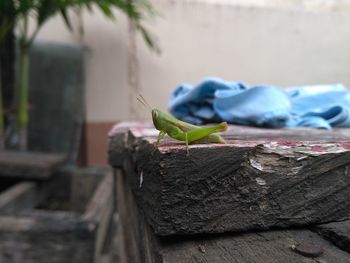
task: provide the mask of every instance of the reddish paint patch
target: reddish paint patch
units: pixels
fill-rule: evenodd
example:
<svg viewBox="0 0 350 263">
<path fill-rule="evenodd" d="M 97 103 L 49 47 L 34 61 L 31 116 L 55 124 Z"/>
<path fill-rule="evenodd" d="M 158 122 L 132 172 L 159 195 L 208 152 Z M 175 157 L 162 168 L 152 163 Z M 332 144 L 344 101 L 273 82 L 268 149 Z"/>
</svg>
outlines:
<svg viewBox="0 0 350 263">
<path fill-rule="evenodd" d="M 338 146 L 342 147 L 346 149 L 350 149 L 350 142 L 341 142 L 337 144 L 339 145 Z"/>
<path fill-rule="evenodd" d="M 318 145 L 314 145 L 316 146 L 311 146 L 311 151 L 316 152 L 323 152 L 327 150 L 325 147 Z"/>
<path fill-rule="evenodd" d="M 258 141 L 246 140 L 248 141 L 240 140 L 229 140 L 226 145 L 232 146 L 235 147 L 254 147 L 258 145 L 267 143 L 266 141 L 260 140 L 262 141 Z M 225 145 L 224 143 L 223 145 Z"/>
<path fill-rule="evenodd" d="M 158 146 L 159 147 L 160 147 L 164 148 L 169 147 L 184 146 L 185 144 L 184 142 L 183 144 L 171 141 L 161 141 Z"/>
<path fill-rule="evenodd" d="M 281 140 L 277 141 L 278 146 L 279 145 L 286 146 L 296 146 L 300 144 L 300 142 L 295 140 Z"/>
<path fill-rule="evenodd" d="M 144 127 L 132 127 L 131 130 L 138 133 L 143 134 L 145 129 Z"/>
</svg>

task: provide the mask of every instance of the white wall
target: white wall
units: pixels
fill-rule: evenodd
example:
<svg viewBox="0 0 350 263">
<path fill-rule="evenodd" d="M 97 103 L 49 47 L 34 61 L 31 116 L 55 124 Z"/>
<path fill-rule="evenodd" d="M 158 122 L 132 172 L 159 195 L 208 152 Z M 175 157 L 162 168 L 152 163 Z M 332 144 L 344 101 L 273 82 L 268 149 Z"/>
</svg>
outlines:
<svg viewBox="0 0 350 263">
<path fill-rule="evenodd" d="M 139 64 L 137 77 L 139 85 L 131 87 L 128 77 L 129 45 L 130 36 L 128 24 L 124 16 L 119 16 L 117 23 L 108 22 L 97 11 L 93 16 L 85 13 L 83 17 L 85 32 L 83 43 L 88 47 L 86 66 L 87 110 L 88 122 L 124 120 L 138 116 L 150 118 L 149 113 L 142 106 L 136 105 L 138 113 L 132 113 L 134 102 L 130 105 L 130 100 L 136 97 L 138 90 L 148 99 L 150 104 L 160 108 L 165 109 L 171 91 L 181 82 L 196 83 L 207 76 L 216 76 L 231 80 L 241 80 L 250 84 L 267 83 L 283 86 L 340 82 L 350 86 L 350 9 L 345 0 L 339 2 L 323 0 L 311 1 L 283 0 L 268 1 L 220 0 L 152 0 L 161 17 L 149 22 L 149 28 L 158 39 L 162 52 L 159 56 L 149 51 L 139 36 L 137 38 L 137 56 Z M 64 30 L 62 24 L 56 19 L 48 23 L 40 33 L 39 38 L 52 39 L 78 43 L 80 38 Z"/>
</svg>

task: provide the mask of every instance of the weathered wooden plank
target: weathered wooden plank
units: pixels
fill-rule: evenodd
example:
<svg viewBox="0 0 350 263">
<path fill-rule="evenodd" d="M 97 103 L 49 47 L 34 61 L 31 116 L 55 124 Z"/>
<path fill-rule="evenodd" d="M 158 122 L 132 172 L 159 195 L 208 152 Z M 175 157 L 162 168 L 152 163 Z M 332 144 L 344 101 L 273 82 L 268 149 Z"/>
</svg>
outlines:
<svg viewBox="0 0 350 263">
<path fill-rule="evenodd" d="M 114 212 L 112 219 L 112 223 L 110 228 L 107 241 L 104 246 L 102 252 L 101 263 L 120 263 L 120 240 L 120 229 L 119 218 L 119 214 L 115 209 Z M 103 261 L 105 260 L 106 262 Z"/>
<path fill-rule="evenodd" d="M 70 172 L 72 178 L 70 196 L 70 200 L 71 206 L 74 211 L 83 212 L 86 210 L 86 206 L 91 198 L 93 194 L 96 189 L 96 186 L 100 184 L 101 180 L 105 178 L 106 174 L 110 171 L 108 169 L 93 167 L 86 168 L 74 169 Z"/>
<path fill-rule="evenodd" d="M 119 216 L 118 232 L 119 236 L 118 258 L 120 263 L 155 263 L 157 258 L 156 240 L 149 226 L 144 218 L 142 211 L 138 207 L 134 199 L 134 197 L 131 191 L 130 186 L 126 180 L 125 174 L 121 170 L 115 169 L 116 176 L 117 194 L 117 208 Z"/>
<path fill-rule="evenodd" d="M 105 169 L 103 173 L 97 173 L 97 169 L 85 170 L 87 177 L 95 175 L 97 180 L 87 180 L 93 185 L 84 189 L 90 189 L 90 198 L 84 199 L 86 203 L 80 206 L 85 208 L 82 212 L 78 208 L 75 212 L 69 204 L 70 195 L 66 189 L 77 190 L 77 188 L 69 188 L 69 182 L 74 181 L 74 176 L 81 173 L 69 169 L 61 176 L 57 176 L 50 181 L 39 182 L 49 192 L 48 199 L 44 203 L 36 208 L 26 209 L 15 209 L 0 215 L 0 263 L 15 263 L 19 262 L 38 263 L 47 262 L 62 263 L 71 262 L 78 263 L 82 262 L 87 263 L 98 263 L 103 259 L 107 260 L 108 258 L 102 249 L 105 242 L 113 212 L 113 179 L 111 174 L 106 173 Z M 30 192 L 31 186 L 17 187 L 8 194 L 3 203 L 6 204 L 8 199 L 25 198 L 24 193 Z M 63 189 L 64 194 L 58 194 L 54 192 L 62 192 Z M 63 203 L 66 205 L 56 205 L 56 203 Z M 0 205 L 2 199 L 0 194 Z M 51 201 L 55 205 L 50 205 Z"/>
<path fill-rule="evenodd" d="M 306 129 L 289 129 L 275 130 L 235 127 L 231 127 L 225 135 L 228 145 L 206 144 L 190 145 L 190 155 L 186 157 L 186 151 L 183 144 L 170 139 L 165 140 L 157 150 L 153 146 L 157 133 L 154 129 L 135 125 L 126 132 L 125 124 L 122 128 L 118 133 L 118 127 L 111 132 L 110 155 L 110 162 L 112 166 L 124 169 L 138 204 L 157 235 L 164 235 L 198 233 L 217 233 L 229 231 L 245 231 L 255 229 L 267 229 L 271 227 L 287 227 L 297 225 L 301 226 L 316 223 L 322 223 L 350 218 L 350 135 L 348 130 L 325 131 Z"/>
<path fill-rule="evenodd" d="M 89 252 L 94 250 L 94 243 L 95 227 L 93 223 L 82 221 L 75 215 L 70 213 L 60 212 L 35 212 L 37 213 L 24 214 L 10 217 L 0 216 L 0 262 L 5 263 L 44 263 L 48 262 L 57 263 L 63 263 L 70 262 L 74 263 L 89 262 L 93 262 L 93 253 Z"/>
<path fill-rule="evenodd" d="M 167 263 L 248 263 L 259 263 L 263 262 L 276 263 L 284 262 L 288 263 L 303 262 L 333 262 L 346 263 L 350 262 L 350 254 L 347 253 L 337 248 L 313 232 L 306 230 L 288 230 L 284 231 L 274 231 L 255 233 L 250 233 L 239 235 L 229 235 L 210 237 L 205 237 L 172 242 L 166 242 L 161 245 L 160 252 L 162 260 L 158 262 Z M 320 246 L 323 252 L 320 257 L 310 258 L 304 256 L 291 249 L 301 243 L 313 246 Z"/>
<path fill-rule="evenodd" d="M 86 210 L 82 216 L 82 219 L 88 221 L 93 222 L 97 222 L 97 230 L 95 244 L 95 260 L 100 260 L 99 258 L 102 253 L 103 246 L 106 239 L 111 222 L 114 208 L 113 187 L 113 178 L 111 173 L 107 173 L 102 181 L 97 188 L 87 206 Z"/>
<path fill-rule="evenodd" d="M 346 220 L 348 221 L 338 222 L 334 222 L 326 224 L 316 226 L 317 231 L 323 236 L 328 239 L 330 240 L 339 247 L 344 250 L 348 252 L 350 252 L 350 220 Z"/>
<path fill-rule="evenodd" d="M 33 208 L 40 202 L 42 201 L 45 196 L 44 190 L 39 187 L 37 183 L 31 182 L 23 182 L 16 184 L 0 194 L 0 214 L 7 214 L 14 213 L 19 210 Z"/>
<path fill-rule="evenodd" d="M 116 176 L 116 182 L 117 190 L 116 188 L 117 199 L 116 197 L 117 204 L 117 208 L 120 219 L 119 222 L 119 229 L 120 239 L 118 255 L 119 253 L 119 259 L 121 263 L 141 263 L 141 256 L 139 250 L 143 248 L 140 248 L 138 243 L 140 236 L 138 227 L 138 221 L 139 213 L 136 204 L 130 191 L 130 188 L 126 182 L 124 174 L 119 170 L 115 170 Z"/>
<path fill-rule="evenodd" d="M 350 262 L 350 254 L 343 251 L 324 239 L 316 233 L 306 229 L 292 230 L 276 230 L 267 232 L 245 233 L 240 234 L 230 233 L 207 235 L 156 237 L 144 218 L 142 211 L 137 206 L 129 184 L 125 181 L 126 177 L 120 170 L 116 170 L 117 175 L 118 197 L 118 210 L 120 218 L 120 232 L 119 257 L 120 263 L 195 263 L 233 263 L 288 262 L 345 262 Z M 307 247 L 318 247 L 320 252 L 312 258 L 304 256 L 296 251 L 295 247 L 300 247 L 300 245 Z"/>
<path fill-rule="evenodd" d="M 109 137 L 108 158 L 111 165 L 115 167 L 122 167 L 124 158 L 127 153 L 126 148 L 129 144 L 128 143 L 128 133 L 131 128 L 140 129 L 146 127 L 150 127 L 150 123 L 138 122 L 122 122 L 112 127 L 112 128 L 108 135 Z M 151 129 L 153 136 L 156 132 L 152 129 Z"/>
<path fill-rule="evenodd" d="M 38 153 L 30 152 L 8 151 L 0 151 L 0 176 L 12 177 L 16 178 L 35 179 L 47 179 L 52 176 L 55 171 L 62 165 L 65 160 L 65 156 L 61 154 Z"/>
</svg>

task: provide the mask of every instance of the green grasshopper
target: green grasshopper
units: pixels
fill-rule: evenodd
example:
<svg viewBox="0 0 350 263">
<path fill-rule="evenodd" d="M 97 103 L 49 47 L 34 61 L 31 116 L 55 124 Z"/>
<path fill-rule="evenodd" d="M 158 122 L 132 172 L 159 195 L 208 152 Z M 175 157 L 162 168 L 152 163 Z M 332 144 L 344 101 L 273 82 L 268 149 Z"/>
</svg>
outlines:
<svg viewBox="0 0 350 263">
<path fill-rule="evenodd" d="M 217 143 L 226 144 L 225 140 L 220 136 L 212 133 L 218 132 L 222 132 L 227 130 L 227 123 L 225 122 L 220 123 L 214 126 L 206 127 L 202 127 L 190 124 L 179 120 L 174 117 L 163 112 L 157 109 L 152 109 L 144 98 L 140 94 L 137 100 L 147 108 L 151 109 L 153 123 L 155 127 L 159 132 L 159 134 L 155 146 L 157 147 L 166 134 L 172 138 L 176 140 L 184 141 L 186 143 L 186 147 L 187 155 L 189 155 L 188 145 L 192 143 Z"/>
</svg>

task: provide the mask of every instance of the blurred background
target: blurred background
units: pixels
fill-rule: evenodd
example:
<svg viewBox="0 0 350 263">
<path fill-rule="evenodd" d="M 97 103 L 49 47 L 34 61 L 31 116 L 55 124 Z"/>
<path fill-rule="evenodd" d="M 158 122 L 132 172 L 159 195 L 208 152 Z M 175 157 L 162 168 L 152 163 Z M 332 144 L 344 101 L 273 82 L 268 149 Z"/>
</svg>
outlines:
<svg viewBox="0 0 350 263">
<path fill-rule="evenodd" d="M 132 226 L 138 219 L 128 214 L 136 208 L 123 173 L 118 169 L 130 164 L 117 164 L 114 174 L 108 164 L 108 133 L 115 124 L 123 121 L 144 120 L 151 121 L 151 112 L 135 99 L 141 93 L 151 106 L 166 111 L 171 93 L 181 83 L 197 84 L 205 78 L 212 76 L 231 81 L 242 81 L 250 85 L 269 84 L 284 88 L 312 84 L 329 84 L 340 83 L 350 87 L 350 0 L 108 0 L 0 0 L 0 223 L 0 262 L 55 262 L 119 262 L 108 258 L 116 252 L 117 232 L 124 231 L 116 209 L 116 202 L 125 206 L 124 221 Z M 114 150 L 110 156 L 117 163 L 123 161 L 125 134 L 120 132 L 111 143 Z M 136 184 L 137 190 L 142 187 L 143 172 L 139 166 L 129 169 L 138 176 Z M 149 240 L 137 235 L 129 244 L 136 246 Z M 347 121 L 349 114 L 347 109 L 341 117 Z M 122 183 L 115 183 L 117 177 L 122 178 Z M 263 96 L 263 109 L 268 104 Z M 126 231 L 134 231 L 128 224 Z"/>
<path fill-rule="evenodd" d="M 116 20 L 111 20 L 94 7 L 92 12 L 84 9 L 80 13 L 69 11 L 73 31 L 69 30 L 60 15 L 55 15 L 47 21 L 37 35 L 36 43 L 53 43 L 64 46 L 75 47 L 82 65 L 82 78 L 76 82 L 82 85 L 83 103 L 85 108 L 83 134 L 81 140 L 80 163 L 88 165 L 107 165 L 106 159 L 107 133 L 115 123 L 125 120 L 141 119 L 150 119 L 150 113 L 135 100 L 137 94 L 142 93 L 152 106 L 165 110 L 172 90 L 183 82 L 195 84 L 205 77 L 214 76 L 229 80 L 240 80 L 252 85 L 256 84 L 267 83 L 284 87 L 309 84 L 325 84 L 339 82 L 350 86 L 350 76 L 348 72 L 350 65 L 350 29 L 350 1 L 342 0 L 335 1 L 327 0 L 178 0 L 151 0 L 156 14 L 145 19 L 144 24 L 161 51 L 157 53 L 148 48 L 141 35 L 130 23 L 126 15 L 118 10 L 114 10 Z M 63 52 L 62 57 L 73 58 L 68 52 Z M 50 80 L 44 84 L 50 86 Z M 72 75 L 78 72 L 71 70 Z"/>
</svg>

